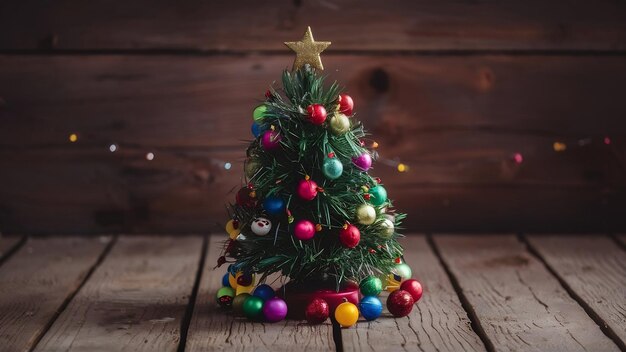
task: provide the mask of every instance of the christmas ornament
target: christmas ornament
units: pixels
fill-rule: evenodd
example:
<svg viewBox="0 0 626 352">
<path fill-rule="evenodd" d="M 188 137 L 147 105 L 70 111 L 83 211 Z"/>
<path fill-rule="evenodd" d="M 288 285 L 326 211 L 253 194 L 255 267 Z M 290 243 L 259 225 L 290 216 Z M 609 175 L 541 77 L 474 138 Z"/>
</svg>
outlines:
<svg viewBox="0 0 626 352">
<path fill-rule="evenodd" d="M 404 263 L 400 263 L 402 264 L 397 264 L 393 270 L 394 273 L 401 277 L 402 280 L 406 280 L 411 278 L 412 276 L 412 271 L 410 267 L 406 264 Z"/>
<path fill-rule="evenodd" d="M 256 296 L 248 296 L 245 300 L 243 304 L 243 312 L 246 317 L 251 320 L 260 320 L 263 316 L 263 312 L 262 312 L 264 301 L 260 298 Z"/>
<path fill-rule="evenodd" d="M 254 176 L 262 166 L 261 163 L 256 160 L 250 159 L 245 163 L 244 170 L 247 178 L 250 179 L 254 177 Z"/>
<path fill-rule="evenodd" d="M 359 286 L 361 294 L 364 296 L 378 296 L 382 290 L 382 284 L 381 280 L 377 277 L 373 276 L 369 276 L 362 280 Z"/>
<path fill-rule="evenodd" d="M 394 233 L 395 229 L 394 224 L 393 222 L 386 218 L 380 223 L 381 228 L 382 226 L 383 231 L 380 233 L 383 238 L 387 239 L 391 238 Z"/>
<path fill-rule="evenodd" d="M 296 222 L 294 229 L 294 237 L 299 240 L 308 240 L 312 238 L 315 234 L 315 225 L 311 221 L 303 219 Z"/>
<path fill-rule="evenodd" d="M 282 136 L 276 131 L 272 130 L 268 130 L 263 133 L 261 140 L 261 144 L 264 149 L 268 151 L 276 149 L 280 146 L 280 142 L 282 138 Z"/>
<path fill-rule="evenodd" d="M 372 164 L 372 160 L 370 154 L 367 152 L 363 152 L 362 154 L 357 157 L 352 157 L 352 161 L 355 166 L 363 171 L 367 171 L 371 166 Z"/>
<path fill-rule="evenodd" d="M 266 218 L 262 217 L 254 219 L 251 225 L 251 231 L 255 234 L 259 236 L 264 236 L 268 234 L 270 232 L 272 225 L 270 220 Z"/>
<path fill-rule="evenodd" d="M 236 289 L 237 285 L 237 278 L 243 274 L 242 272 L 238 272 L 233 275 L 234 274 L 229 274 L 229 282 L 231 288 Z"/>
<path fill-rule="evenodd" d="M 274 297 L 264 302 L 263 309 L 262 309 L 265 320 L 271 323 L 276 322 L 283 320 L 286 316 L 288 311 L 287 305 L 283 299 L 276 297 Z"/>
<path fill-rule="evenodd" d="M 236 295 L 240 295 L 245 293 L 250 294 L 254 289 L 254 283 L 252 283 L 248 285 L 238 285 L 236 289 Z"/>
<path fill-rule="evenodd" d="M 236 220 L 230 219 L 226 224 L 225 229 L 228 234 L 229 234 L 229 238 L 233 240 L 239 235 L 241 231 L 239 227 L 239 222 Z"/>
<path fill-rule="evenodd" d="M 235 290 L 231 287 L 222 287 L 217 291 L 216 296 L 217 303 L 222 307 L 230 307 L 235 296 Z"/>
<path fill-rule="evenodd" d="M 371 197 L 370 200 L 371 203 L 376 206 L 380 206 L 384 204 L 387 200 L 387 193 L 386 189 L 382 186 L 381 185 L 377 185 L 369 189 L 369 193 Z"/>
<path fill-rule="evenodd" d="M 265 113 L 267 110 L 267 106 L 265 105 L 260 105 L 255 108 L 253 112 L 253 118 L 256 123 L 257 123 L 261 122 L 264 117 Z"/>
<path fill-rule="evenodd" d="M 236 202 L 238 205 L 251 208 L 256 206 L 257 199 L 256 198 L 255 192 L 247 187 L 242 187 L 238 192 L 236 195 Z"/>
<path fill-rule="evenodd" d="M 308 176 L 303 180 L 299 180 L 297 188 L 297 193 L 300 198 L 308 201 L 312 200 L 316 197 L 317 193 L 318 186 L 316 182 L 308 178 Z"/>
<path fill-rule="evenodd" d="M 339 107 L 339 111 L 344 114 L 349 116 L 353 114 L 353 110 L 354 106 L 353 100 L 349 95 L 345 94 L 340 94 L 338 98 Z"/>
<path fill-rule="evenodd" d="M 229 275 L 227 272 L 222 278 L 222 285 L 226 287 L 231 287 L 229 281 Z"/>
<path fill-rule="evenodd" d="M 268 300 L 274 297 L 275 293 L 274 289 L 270 286 L 266 284 L 262 284 L 258 286 L 255 288 L 253 295 L 260 298 L 264 301 Z"/>
<path fill-rule="evenodd" d="M 296 58 L 293 65 L 293 69 L 294 71 L 303 67 L 307 64 L 319 70 L 323 70 L 322 62 L 319 54 L 324 51 L 332 42 L 316 42 L 313 37 L 312 32 L 310 27 L 308 27 L 301 41 L 295 42 L 285 42 L 284 44 L 296 53 Z"/>
<path fill-rule="evenodd" d="M 393 292 L 399 289 L 401 282 L 402 278 L 398 275 L 394 274 L 389 274 L 384 277 L 385 289 L 389 292 Z"/>
<path fill-rule="evenodd" d="M 343 165 L 340 160 L 334 157 L 326 157 L 323 162 L 322 169 L 323 174 L 329 179 L 333 180 L 338 178 L 342 175 L 343 171 Z"/>
<path fill-rule="evenodd" d="M 243 305 L 244 301 L 251 295 L 248 293 L 241 293 L 243 294 L 236 295 L 233 300 L 232 304 L 233 310 L 236 315 L 243 315 Z"/>
<path fill-rule="evenodd" d="M 335 318 L 338 323 L 343 327 L 349 327 L 353 325 L 357 322 L 359 315 L 359 311 L 356 305 L 352 303 L 348 302 L 344 302 L 339 305 L 336 309 L 334 315 L 335 313 Z"/>
<path fill-rule="evenodd" d="M 332 133 L 338 136 L 342 135 L 346 133 L 350 130 L 350 122 L 347 116 L 341 113 L 337 113 L 330 118 L 329 127 Z"/>
<path fill-rule="evenodd" d="M 369 225 L 373 224 L 376 219 L 376 212 L 374 208 L 370 205 L 368 204 L 362 204 L 357 207 L 356 212 L 356 218 L 359 223 L 365 225 Z"/>
<path fill-rule="evenodd" d="M 253 122 L 251 126 L 251 131 L 252 135 L 256 138 L 259 136 L 262 131 L 261 132 L 261 127 L 258 123 L 254 122 Z"/>
<path fill-rule="evenodd" d="M 381 315 L 383 308 L 381 301 L 377 297 L 373 296 L 365 296 L 360 300 L 359 305 L 359 309 L 360 313 L 365 319 L 369 321 L 373 320 L 377 318 Z"/>
<path fill-rule="evenodd" d="M 387 300 L 387 308 L 391 314 L 397 317 L 403 317 L 408 315 L 412 311 L 414 300 L 410 293 L 406 291 L 402 290 L 396 290 L 390 294 Z"/>
<path fill-rule="evenodd" d="M 284 211 L 285 203 L 281 198 L 275 196 L 271 196 L 264 199 L 263 203 L 263 207 L 268 214 L 273 215 L 277 215 L 283 212 Z"/>
<path fill-rule="evenodd" d="M 315 125 L 321 125 L 325 122 L 327 115 L 326 109 L 325 109 L 323 105 L 319 104 L 312 104 L 307 107 L 308 121 Z"/>
<path fill-rule="evenodd" d="M 339 236 L 340 241 L 345 247 L 349 248 L 353 248 L 357 246 L 360 240 L 360 233 L 359 229 L 355 226 L 350 224 L 346 224 L 340 231 Z"/>
<path fill-rule="evenodd" d="M 319 298 L 315 298 L 308 304 L 305 311 L 305 315 L 307 320 L 310 324 L 319 324 L 327 320 L 329 316 L 329 306 L 327 302 L 323 299 Z"/>
<path fill-rule="evenodd" d="M 405 281 L 400 285 L 400 289 L 405 291 L 409 293 L 412 297 L 414 301 L 415 302 L 420 301 L 418 300 L 422 297 L 423 291 L 423 290 L 422 286 L 420 282 L 414 279 L 409 279 Z"/>
<path fill-rule="evenodd" d="M 238 286 L 248 286 L 252 284 L 254 278 L 252 274 L 245 274 L 245 273 L 237 277 L 236 281 Z"/>
</svg>

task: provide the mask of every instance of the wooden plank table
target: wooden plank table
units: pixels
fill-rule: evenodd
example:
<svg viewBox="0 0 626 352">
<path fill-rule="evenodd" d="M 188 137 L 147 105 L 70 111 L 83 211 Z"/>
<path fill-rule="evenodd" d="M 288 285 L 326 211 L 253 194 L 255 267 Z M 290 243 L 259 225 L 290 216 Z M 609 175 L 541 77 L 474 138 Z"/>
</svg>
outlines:
<svg viewBox="0 0 626 352">
<path fill-rule="evenodd" d="M 341 329 L 330 323 L 310 325 L 303 321 L 285 321 L 273 324 L 246 321 L 216 307 L 214 293 L 221 285 L 222 269 L 214 269 L 225 236 L 146 236 L 128 235 L 96 237 L 2 238 L 0 248 L 7 254 L 0 262 L 0 347 L 12 351 L 103 351 L 118 350 L 181 351 L 290 351 L 366 350 L 447 351 L 615 351 L 624 350 L 626 306 L 626 254 L 618 236 L 598 235 L 577 236 L 559 235 L 409 235 L 404 241 L 405 259 L 425 288 L 425 294 L 408 317 L 394 319 L 385 309 L 382 317 L 373 322 L 360 321 L 355 327 Z"/>
</svg>

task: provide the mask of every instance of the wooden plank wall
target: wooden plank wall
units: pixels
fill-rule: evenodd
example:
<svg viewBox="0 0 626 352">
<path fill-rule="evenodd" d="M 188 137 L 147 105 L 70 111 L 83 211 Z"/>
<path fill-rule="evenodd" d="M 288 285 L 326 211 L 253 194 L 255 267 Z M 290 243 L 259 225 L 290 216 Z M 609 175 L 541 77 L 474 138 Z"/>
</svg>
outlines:
<svg viewBox="0 0 626 352">
<path fill-rule="evenodd" d="M 0 4 L 0 129 L 0 231 L 11 233 L 190 232 L 221 228 L 225 213 L 223 204 L 233 198 L 232 189 L 239 186 L 245 142 L 250 139 L 251 111 L 266 89 L 293 60 L 282 41 L 299 39 L 306 25 L 312 25 L 316 39 L 334 41 L 323 58 L 329 76 L 342 82 L 356 101 L 358 115 L 380 144 L 379 153 L 390 163 L 401 160 L 411 168 L 404 174 L 379 161 L 373 172 L 383 179 L 397 207 L 409 213 L 407 228 L 424 231 L 614 231 L 626 229 L 626 102 L 626 5 L 618 2 L 476 2 L 328 1 L 222 2 L 188 1 L 181 3 L 141 0 L 113 3 L 99 0 L 82 3 L 64 1 L 46 2 L 9 0 Z M 554 141 L 565 143 L 567 150 L 558 153 L 553 150 Z M 79 135 L 76 144 L 67 141 L 71 132 Z M 514 162 L 516 152 L 524 158 L 521 164 Z M 108 150 L 111 143 L 119 148 L 114 154 Z M 152 161 L 145 160 L 146 153 L 155 153 Z M 234 164 L 230 170 L 223 169 L 226 162 Z"/>
</svg>

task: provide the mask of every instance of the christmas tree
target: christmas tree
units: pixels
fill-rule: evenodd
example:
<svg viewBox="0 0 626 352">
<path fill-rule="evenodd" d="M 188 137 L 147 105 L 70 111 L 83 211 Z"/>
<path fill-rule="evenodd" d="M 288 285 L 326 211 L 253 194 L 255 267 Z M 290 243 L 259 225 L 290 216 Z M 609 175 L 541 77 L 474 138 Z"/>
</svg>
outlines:
<svg viewBox="0 0 626 352">
<path fill-rule="evenodd" d="M 289 304 L 292 297 L 304 297 L 305 301 L 292 300 L 289 309 L 296 316 L 302 316 L 312 300 L 321 298 L 317 308 L 323 318 L 324 303 L 330 303 L 330 308 L 353 317 L 355 306 L 336 307 L 345 300 L 350 305 L 359 303 L 359 290 L 353 283 L 361 282 L 361 293 L 373 302 L 374 318 L 380 314 L 378 295 L 383 288 L 397 289 L 402 279 L 411 278 L 410 268 L 402 263 L 402 248 L 397 240 L 401 236 L 397 231 L 405 215 L 395 211 L 381 180 L 369 174 L 377 143 L 368 138 L 363 126 L 356 119 L 353 101 L 336 82 L 326 86 L 320 54 L 331 42 L 316 42 L 309 27 L 302 40 L 284 43 L 296 53 L 293 69 L 282 73 L 282 90 L 271 88 L 265 93 L 265 101 L 254 109 L 252 131 L 255 138 L 246 149 L 245 184 L 237 193 L 235 203 L 229 206 L 230 217 L 226 229 L 230 236 L 219 264 L 230 262 L 229 271 L 224 278 L 224 288 L 218 294 L 218 300 L 225 306 L 233 305 L 251 318 L 264 318 L 269 321 L 281 320 L 287 312 L 287 305 L 266 285 L 259 285 L 250 296 L 256 281 L 263 283 L 269 274 L 278 273 L 290 281 L 279 293 Z"/>
</svg>

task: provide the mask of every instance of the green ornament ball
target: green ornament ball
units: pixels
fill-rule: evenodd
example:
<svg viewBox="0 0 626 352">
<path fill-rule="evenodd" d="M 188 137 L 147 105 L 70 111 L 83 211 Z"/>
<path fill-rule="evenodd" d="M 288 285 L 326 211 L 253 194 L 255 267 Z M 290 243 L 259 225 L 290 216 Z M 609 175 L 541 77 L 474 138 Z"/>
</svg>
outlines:
<svg viewBox="0 0 626 352">
<path fill-rule="evenodd" d="M 245 300 L 243 304 L 243 312 L 246 317 L 251 320 L 261 320 L 263 316 L 262 310 L 264 302 L 262 298 L 255 296 L 248 296 Z"/>
<path fill-rule="evenodd" d="M 394 223 L 386 217 L 380 224 L 382 228 L 381 236 L 386 239 L 391 238 L 394 233 L 395 229 Z"/>
<path fill-rule="evenodd" d="M 382 281 L 377 277 L 373 276 L 369 276 L 362 280 L 359 286 L 361 292 L 363 296 L 378 296 L 382 290 Z"/>
<path fill-rule="evenodd" d="M 222 287 L 217 291 L 216 296 L 217 303 L 222 307 L 230 307 L 232 304 L 233 300 L 235 296 L 235 291 L 233 288 L 229 287 Z"/>
<path fill-rule="evenodd" d="M 342 175 L 343 171 L 343 165 L 339 159 L 326 157 L 323 162 L 322 169 L 323 174 L 329 179 L 333 180 L 338 178 Z"/>
<path fill-rule="evenodd" d="M 253 118 L 256 123 L 261 122 L 265 115 L 265 113 L 267 110 L 267 109 L 266 105 L 260 105 L 255 108 L 253 112 Z"/>
<path fill-rule="evenodd" d="M 369 190 L 370 197 L 370 201 L 373 205 L 378 206 L 380 206 L 384 204 L 387 200 L 387 193 L 386 189 L 382 186 L 378 185 L 373 187 Z"/>
<path fill-rule="evenodd" d="M 350 122 L 347 116 L 341 113 L 337 113 L 330 118 L 329 127 L 332 133 L 336 135 L 342 135 L 350 130 Z"/>
<path fill-rule="evenodd" d="M 250 296 L 252 296 L 248 293 L 242 293 L 240 294 L 235 296 L 235 297 L 232 303 L 233 309 L 236 315 L 244 315 L 243 306 L 244 303 L 246 299 Z"/>
<path fill-rule="evenodd" d="M 398 275 L 404 280 L 410 279 L 412 276 L 412 271 L 410 267 L 406 264 L 404 263 L 400 263 L 402 264 L 397 264 L 394 269 L 393 272 Z"/>
</svg>

